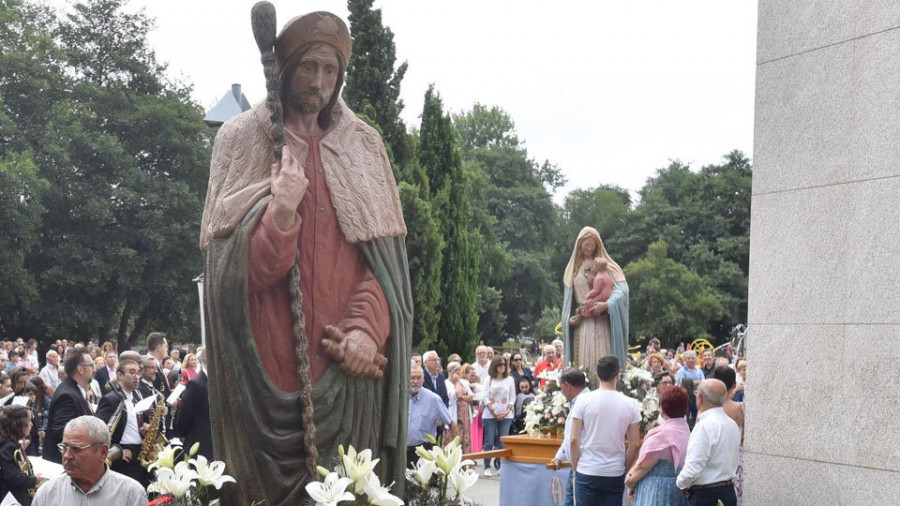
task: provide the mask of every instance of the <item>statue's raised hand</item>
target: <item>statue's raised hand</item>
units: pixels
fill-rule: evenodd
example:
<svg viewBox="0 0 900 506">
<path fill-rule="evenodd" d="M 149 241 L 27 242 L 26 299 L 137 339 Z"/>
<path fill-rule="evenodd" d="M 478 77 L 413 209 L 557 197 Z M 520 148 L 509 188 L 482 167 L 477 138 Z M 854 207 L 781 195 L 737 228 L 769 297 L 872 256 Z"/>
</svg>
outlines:
<svg viewBox="0 0 900 506">
<path fill-rule="evenodd" d="M 359 330 L 352 330 L 345 334 L 340 329 L 330 325 L 324 327 L 322 345 L 324 354 L 341 365 L 341 369 L 345 374 L 356 377 L 366 377 L 377 380 L 383 376 L 383 370 L 387 364 L 387 359 L 377 352 L 377 347 L 374 341 L 366 334 Z"/>
<path fill-rule="evenodd" d="M 282 158 L 281 163 L 273 163 L 271 167 L 271 192 L 274 198 L 273 217 L 278 227 L 283 230 L 291 228 L 295 222 L 297 209 L 309 185 L 309 181 L 306 177 L 303 169 L 286 146 L 282 152 Z"/>
</svg>

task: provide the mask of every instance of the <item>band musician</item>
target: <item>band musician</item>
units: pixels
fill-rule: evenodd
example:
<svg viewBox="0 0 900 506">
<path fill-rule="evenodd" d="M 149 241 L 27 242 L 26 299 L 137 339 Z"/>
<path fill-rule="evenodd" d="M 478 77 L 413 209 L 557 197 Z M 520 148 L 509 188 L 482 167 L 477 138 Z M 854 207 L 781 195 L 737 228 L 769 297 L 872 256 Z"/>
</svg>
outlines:
<svg viewBox="0 0 900 506">
<path fill-rule="evenodd" d="M 142 415 L 136 413 L 134 405 L 143 398 L 138 389 L 140 385 L 142 366 L 132 359 L 125 359 L 120 361 L 117 367 L 115 384 L 110 380 L 111 391 L 103 396 L 98 406 L 96 415 L 108 424 L 111 440 L 109 455 L 112 470 L 133 478 L 146 488 L 149 483 L 149 473 L 141 466 L 139 458 L 144 436 L 149 427 Z"/>
</svg>

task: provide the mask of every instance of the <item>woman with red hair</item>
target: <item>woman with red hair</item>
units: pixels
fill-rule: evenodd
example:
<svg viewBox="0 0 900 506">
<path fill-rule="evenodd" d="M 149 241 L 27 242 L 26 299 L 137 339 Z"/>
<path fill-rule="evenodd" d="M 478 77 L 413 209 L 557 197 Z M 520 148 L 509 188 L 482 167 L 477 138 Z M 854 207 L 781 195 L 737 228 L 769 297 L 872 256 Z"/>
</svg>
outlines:
<svg viewBox="0 0 900 506">
<path fill-rule="evenodd" d="M 686 500 L 678 490 L 675 484 L 675 479 L 684 463 L 690 431 L 685 418 L 688 408 L 688 393 L 684 387 L 671 387 L 662 392 L 659 399 L 660 417 L 664 420 L 659 426 L 649 431 L 644 439 L 637 460 L 625 477 L 625 483 L 633 497 L 631 506 L 687 505 Z"/>
</svg>

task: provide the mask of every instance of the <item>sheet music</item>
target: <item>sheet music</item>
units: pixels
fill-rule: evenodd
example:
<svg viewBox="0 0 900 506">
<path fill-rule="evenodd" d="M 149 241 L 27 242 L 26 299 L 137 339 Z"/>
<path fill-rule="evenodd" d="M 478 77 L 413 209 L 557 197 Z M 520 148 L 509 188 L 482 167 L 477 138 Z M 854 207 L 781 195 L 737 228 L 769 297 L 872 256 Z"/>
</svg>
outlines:
<svg viewBox="0 0 900 506">
<path fill-rule="evenodd" d="M 185 390 L 186 386 L 183 384 L 179 384 L 173 389 L 166 402 L 170 405 L 175 405 L 181 394 Z"/>
<path fill-rule="evenodd" d="M 135 412 L 139 414 L 144 412 L 151 408 L 156 400 L 156 396 L 151 395 L 139 401 L 134 407 Z"/>
<path fill-rule="evenodd" d="M 28 456 L 29 461 L 30 461 L 35 474 L 40 474 L 45 479 L 51 479 L 64 473 L 64 469 L 63 465 L 53 462 L 45 460 L 37 456 Z"/>
<path fill-rule="evenodd" d="M 21 503 L 18 502 L 10 491 L 3 499 L 0 503 L 0 506 L 21 506 Z"/>
</svg>

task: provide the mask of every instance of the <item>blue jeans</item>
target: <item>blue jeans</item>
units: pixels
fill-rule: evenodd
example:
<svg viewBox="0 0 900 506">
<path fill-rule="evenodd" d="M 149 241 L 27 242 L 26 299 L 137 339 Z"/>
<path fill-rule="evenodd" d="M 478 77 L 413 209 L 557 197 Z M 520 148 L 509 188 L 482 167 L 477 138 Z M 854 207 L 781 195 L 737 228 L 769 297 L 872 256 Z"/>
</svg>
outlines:
<svg viewBox="0 0 900 506">
<path fill-rule="evenodd" d="M 489 451 L 493 449 L 495 445 L 499 448 L 504 448 L 505 446 L 500 439 L 501 436 L 509 435 L 512 423 L 512 418 L 505 418 L 498 421 L 492 417 L 486 417 L 483 419 L 484 425 L 484 441 L 482 451 Z M 490 467 L 490 458 L 485 458 L 484 463 L 486 469 Z"/>
<path fill-rule="evenodd" d="M 575 497 L 576 503 L 580 505 L 603 506 L 621 506 L 623 502 L 624 489 L 624 475 L 617 477 L 592 476 L 575 472 Z"/>
<path fill-rule="evenodd" d="M 565 497 L 564 506 L 574 506 L 574 501 L 573 478 L 574 478 L 573 473 L 570 468 L 570 472 L 566 481 L 565 492 Z"/>
</svg>

